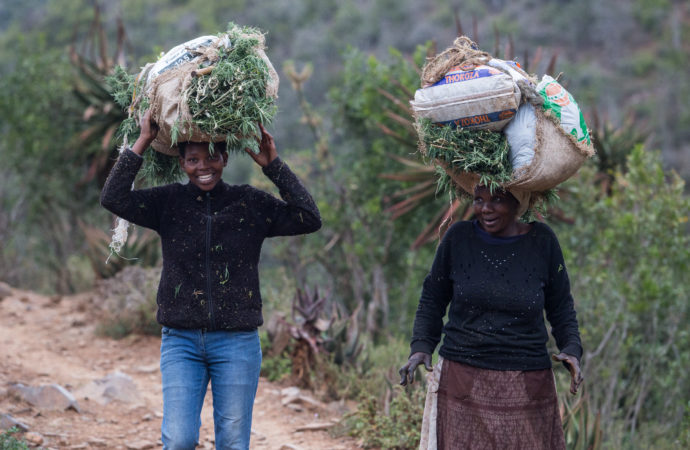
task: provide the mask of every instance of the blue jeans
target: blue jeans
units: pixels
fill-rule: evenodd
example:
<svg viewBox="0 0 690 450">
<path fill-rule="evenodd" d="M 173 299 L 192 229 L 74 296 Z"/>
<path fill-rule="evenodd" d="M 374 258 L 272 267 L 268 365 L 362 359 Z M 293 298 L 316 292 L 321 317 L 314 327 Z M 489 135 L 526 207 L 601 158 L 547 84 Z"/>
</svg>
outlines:
<svg viewBox="0 0 690 450">
<path fill-rule="evenodd" d="M 209 380 L 212 387 L 216 449 L 248 449 L 251 431 L 252 410 L 258 384 L 262 355 L 257 331 L 214 331 L 177 329 L 162 327 L 161 363 L 163 403 L 162 441 L 165 449 L 194 449 L 198 443 L 201 420 L 200 416 Z"/>
</svg>

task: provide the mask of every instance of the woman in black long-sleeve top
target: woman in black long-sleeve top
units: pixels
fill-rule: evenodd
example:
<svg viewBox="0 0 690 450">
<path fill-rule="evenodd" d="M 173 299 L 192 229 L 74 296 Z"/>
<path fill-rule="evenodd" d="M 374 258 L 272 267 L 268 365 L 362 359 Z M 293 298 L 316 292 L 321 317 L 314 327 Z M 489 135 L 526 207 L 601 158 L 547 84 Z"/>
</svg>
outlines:
<svg viewBox="0 0 690 450">
<path fill-rule="evenodd" d="M 258 382 L 261 358 L 257 328 L 263 323 L 258 268 L 261 246 L 266 237 L 312 233 L 321 227 L 319 212 L 311 196 L 286 164 L 278 156 L 272 136 L 261 126 L 262 136 L 259 154 L 247 152 L 279 189 L 282 200 L 247 185 L 234 186 L 224 183 L 220 177 L 229 157 L 223 143 L 215 143 L 213 152 L 209 152 L 209 143 L 184 143 L 180 145 L 180 165 L 189 178 L 189 184 L 176 183 L 144 190 L 130 190 L 142 162 L 142 154 L 156 137 L 157 127 L 148 113 L 142 118 L 141 135 L 132 147 L 124 151 L 109 176 L 101 195 L 101 203 L 106 209 L 131 222 L 154 230 L 160 233 L 163 253 L 163 267 L 157 296 L 158 310 L 157 319 L 162 326 L 161 365 L 164 407 L 162 438 L 165 448 L 194 448 L 198 440 L 201 408 L 209 379 L 213 389 L 216 448 L 249 448 L 252 408 Z"/>
<path fill-rule="evenodd" d="M 431 354 L 445 334 L 439 353 L 441 361 L 435 370 L 429 397 L 434 398 L 437 405 L 432 405 L 427 399 L 423 448 L 486 448 L 551 449 L 565 448 L 551 365 L 546 346 L 548 336 L 543 316 L 545 311 L 560 353 L 552 358 L 565 363 L 572 375 L 571 392 L 575 393 L 582 380 L 579 365 L 582 350 L 574 305 L 562 252 L 554 232 L 546 224 L 518 222 L 520 203 L 509 191 L 492 191 L 480 185 L 475 190 L 474 207 L 475 221 L 457 223 L 448 230 L 438 249 L 430 272 L 425 280 L 414 324 L 410 360 L 400 369 L 402 385 L 412 381 L 414 370 L 421 364 L 431 371 Z"/>
</svg>

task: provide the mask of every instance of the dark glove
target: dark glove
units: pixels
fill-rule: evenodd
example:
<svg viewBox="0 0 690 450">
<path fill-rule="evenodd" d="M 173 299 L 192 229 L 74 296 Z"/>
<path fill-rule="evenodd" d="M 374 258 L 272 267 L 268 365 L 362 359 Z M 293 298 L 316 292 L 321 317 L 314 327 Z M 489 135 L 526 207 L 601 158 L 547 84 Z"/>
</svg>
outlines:
<svg viewBox="0 0 690 450">
<path fill-rule="evenodd" d="M 432 358 L 431 355 L 423 352 L 414 352 L 409 358 L 406 364 L 399 369 L 399 373 L 401 377 L 400 385 L 405 386 L 409 383 L 413 383 L 414 379 L 414 373 L 418 365 L 423 363 L 427 371 L 432 371 L 433 369 L 431 362 Z"/>
<path fill-rule="evenodd" d="M 552 355 L 552 360 L 564 363 L 568 367 L 571 377 L 570 391 L 573 395 L 576 394 L 579 387 L 583 380 L 579 363 L 578 359 L 576 357 L 561 352 L 557 355 Z"/>
</svg>

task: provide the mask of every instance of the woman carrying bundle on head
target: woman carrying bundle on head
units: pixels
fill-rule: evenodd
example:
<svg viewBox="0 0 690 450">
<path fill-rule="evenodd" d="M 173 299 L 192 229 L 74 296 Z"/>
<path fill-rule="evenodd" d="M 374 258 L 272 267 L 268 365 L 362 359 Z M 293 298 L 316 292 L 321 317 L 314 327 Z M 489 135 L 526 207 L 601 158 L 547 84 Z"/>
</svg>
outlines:
<svg viewBox="0 0 690 450">
<path fill-rule="evenodd" d="M 588 156 L 593 153 L 581 113 L 568 93 L 568 101 L 554 108 L 548 88 L 555 81 L 547 77 L 538 84 L 514 62 L 494 59 L 466 37 L 460 37 L 445 51 L 428 61 L 422 75 L 422 86 L 411 103 L 416 116 L 422 154 L 440 166 L 456 187 L 473 197 L 474 220 L 459 222 L 451 226 L 443 237 L 424 282 L 413 326 L 410 356 L 400 370 L 402 386 L 412 382 L 416 368 L 422 364 L 430 371 L 420 449 L 565 449 L 551 360 L 561 362 L 571 373 L 570 393 L 575 394 L 583 380 L 579 363 L 583 352 L 570 284 L 558 238 L 545 223 L 520 221 L 528 209 L 552 196 L 550 190 L 574 174 Z M 549 337 L 544 319 L 544 311 L 559 351 L 550 358 L 547 349 Z M 444 334 L 437 365 L 432 369 L 432 355 Z"/>
<path fill-rule="evenodd" d="M 525 223 L 518 220 L 528 207 L 529 195 L 477 185 L 474 191 L 474 221 L 459 222 L 450 227 L 439 246 L 430 271 L 425 280 L 414 323 L 410 358 L 400 370 L 402 386 L 412 382 L 417 365 L 423 364 L 427 370 L 432 370 L 431 356 L 444 333 L 445 337 L 439 351 L 439 363 L 434 367 L 427 397 L 421 449 L 470 449 L 474 448 L 565 449 L 551 362 L 546 347 L 548 336 L 543 317 L 544 310 L 560 353 L 552 356 L 553 360 L 563 362 L 571 374 L 570 392 L 575 394 L 582 380 L 579 363 L 583 351 L 566 268 L 557 238 L 547 225 L 537 222 Z"/>
<path fill-rule="evenodd" d="M 122 153 L 107 180 L 101 196 L 101 203 L 106 209 L 131 222 L 155 230 L 160 234 L 163 252 L 163 268 L 157 296 L 158 309 L 157 318 L 162 327 L 161 360 L 163 399 L 162 443 L 165 449 L 193 449 L 198 444 L 201 411 L 209 380 L 212 386 L 216 449 L 249 449 L 253 403 L 257 388 L 262 357 L 257 329 L 263 322 L 258 267 L 261 246 L 265 238 L 310 233 L 321 227 L 319 211 L 311 196 L 286 164 L 278 157 L 273 137 L 259 124 L 262 135 L 258 153 L 245 149 L 267 176 L 279 189 L 283 201 L 247 185 L 228 185 L 220 179 L 229 155 L 223 143 L 215 143 L 211 152 L 208 142 L 178 143 L 180 165 L 190 181 L 186 184 L 175 183 L 144 190 L 129 190 L 143 161 L 142 155 L 157 136 L 158 128 L 148 111 L 141 120 L 141 133 L 133 146 Z"/>
</svg>

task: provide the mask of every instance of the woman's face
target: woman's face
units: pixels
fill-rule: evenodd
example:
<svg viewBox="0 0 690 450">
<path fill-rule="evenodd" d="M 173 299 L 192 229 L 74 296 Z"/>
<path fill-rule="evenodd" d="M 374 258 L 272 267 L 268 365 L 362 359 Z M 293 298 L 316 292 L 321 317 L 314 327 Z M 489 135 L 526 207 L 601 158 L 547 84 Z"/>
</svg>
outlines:
<svg viewBox="0 0 690 450">
<path fill-rule="evenodd" d="M 488 187 L 480 186 L 475 189 L 475 193 L 473 205 L 474 209 L 474 213 L 482 229 L 494 236 L 504 237 L 513 236 L 518 234 L 517 213 L 519 205 L 516 199 L 510 193 L 496 189 L 492 195 Z"/>
<path fill-rule="evenodd" d="M 228 156 L 226 152 L 215 151 L 211 156 L 208 149 L 208 143 L 199 143 L 191 142 L 186 144 L 185 155 L 179 159 L 182 168 L 189 178 L 190 182 L 204 191 L 211 191 L 221 179 L 223 170 L 227 162 Z"/>
</svg>

